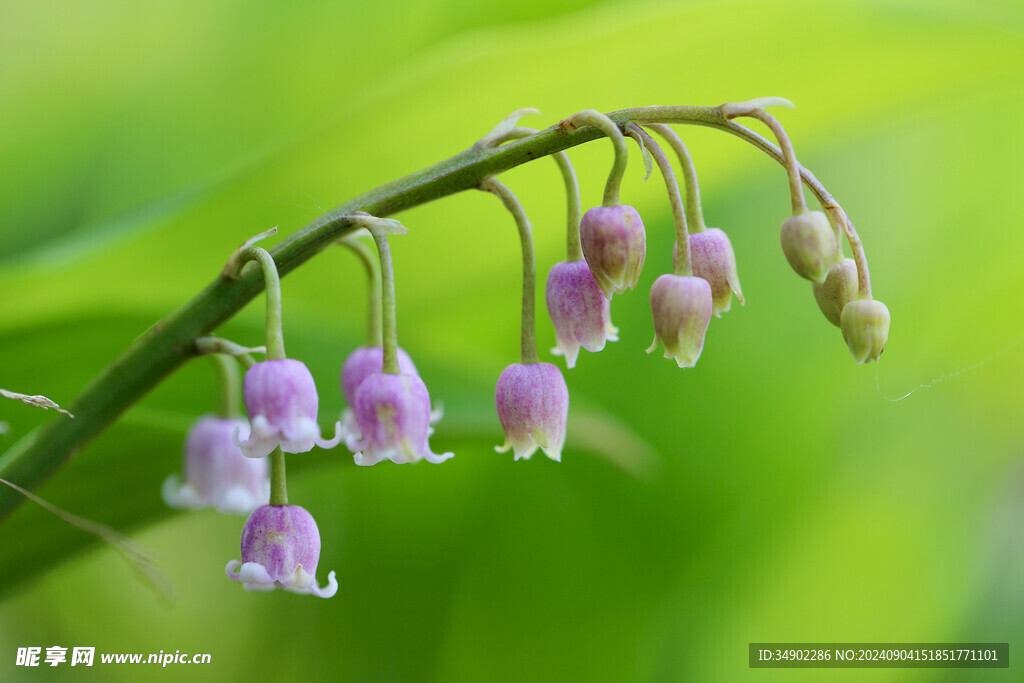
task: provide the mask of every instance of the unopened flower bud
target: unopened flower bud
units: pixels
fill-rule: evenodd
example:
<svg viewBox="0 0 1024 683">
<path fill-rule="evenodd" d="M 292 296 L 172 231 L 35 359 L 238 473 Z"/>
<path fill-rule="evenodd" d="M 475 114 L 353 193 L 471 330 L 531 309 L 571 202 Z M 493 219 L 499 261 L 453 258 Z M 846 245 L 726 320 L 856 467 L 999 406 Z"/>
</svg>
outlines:
<svg viewBox="0 0 1024 683">
<path fill-rule="evenodd" d="M 327 586 L 322 588 L 317 585 L 315 578 L 321 547 L 320 535 L 316 522 L 307 510 L 297 505 L 263 505 L 252 512 L 244 525 L 241 538 L 241 551 L 242 561 L 232 560 L 226 566 L 227 577 L 244 584 L 245 590 L 264 591 L 279 588 L 298 593 L 308 593 L 325 598 L 334 596 L 338 588 L 334 570 L 329 573 Z"/>
<path fill-rule="evenodd" d="M 610 299 L 613 293 L 621 293 L 635 287 L 644 263 L 646 251 L 646 236 L 641 218 L 633 207 L 625 205 L 595 207 L 586 212 L 580 224 L 580 237 L 583 253 L 595 280 L 606 297 Z"/>
<path fill-rule="evenodd" d="M 711 285 L 713 300 L 713 314 L 720 318 L 721 314 L 730 310 L 732 296 L 734 292 L 742 306 L 745 302 L 738 277 L 735 257 L 731 244 L 725 232 L 717 228 L 709 228 L 689 236 L 693 275 L 707 281 Z M 673 266 L 678 259 L 678 243 L 673 244 Z"/>
<path fill-rule="evenodd" d="M 860 364 L 878 359 L 886 345 L 890 326 L 890 315 L 886 306 L 880 301 L 868 299 L 862 299 L 850 302 L 843 308 L 841 316 L 841 327 L 843 335 L 856 362 Z"/>
<path fill-rule="evenodd" d="M 498 416 L 506 435 L 505 445 L 495 448 L 499 452 L 506 452 L 511 447 L 514 451 L 515 459 L 529 459 L 539 446 L 551 460 L 560 461 L 562 448 L 565 440 L 569 398 L 567 386 L 561 373 L 555 365 L 549 363 L 509 364 L 501 374 L 497 383 L 495 397 Z"/>
<path fill-rule="evenodd" d="M 793 270 L 800 276 L 813 281 L 822 282 L 835 258 L 838 246 L 835 235 L 827 216 L 822 211 L 809 211 L 788 217 L 782 224 L 780 234 L 781 245 L 786 258 Z"/>
<path fill-rule="evenodd" d="M 565 356 L 568 368 L 574 368 L 581 346 L 592 353 L 603 349 L 607 341 L 618 341 L 617 330 L 611 323 L 609 300 L 605 297 L 584 260 L 568 262 L 559 262 L 552 267 L 547 281 L 546 298 L 548 310 L 556 331 L 557 348 L 552 352 Z"/>
<path fill-rule="evenodd" d="M 821 311 L 830 322 L 837 326 L 841 326 L 841 314 L 846 304 L 857 299 L 858 293 L 858 273 L 856 263 L 853 259 L 845 258 L 830 265 L 825 281 L 821 283 L 812 282 L 813 293 Z"/>
<path fill-rule="evenodd" d="M 650 298 L 655 330 L 654 340 L 647 353 L 653 352 L 659 341 L 664 342 L 666 358 L 675 358 L 680 368 L 693 367 L 701 355 L 713 308 L 712 288 L 706 280 L 697 277 L 666 274 L 659 277 L 651 287 Z"/>
</svg>

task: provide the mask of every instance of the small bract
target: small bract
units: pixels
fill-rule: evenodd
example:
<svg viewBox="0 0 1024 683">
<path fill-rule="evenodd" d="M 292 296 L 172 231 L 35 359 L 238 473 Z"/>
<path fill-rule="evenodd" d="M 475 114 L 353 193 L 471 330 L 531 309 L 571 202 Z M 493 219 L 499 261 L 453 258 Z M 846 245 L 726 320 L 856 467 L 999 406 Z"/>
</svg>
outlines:
<svg viewBox="0 0 1024 683">
<path fill-rule="evenodd" d="M 213 506 L 222 512 L 232 514 L 247 514 L 259 505 L 267 503 L 269 496 L 269 485 L 267 460 L 246 457 L 234 440 L 236 431 L 241 439 L 249 436 L 249 424 L 242 418 L 223 418 L 209 415 L 201 418 L 193 425 L 187 436 L 184 451 L 184 479 L 177 473 L 171 475 L 165 480 L 162 491 L 164 499 L 171 507 L 192 509 Z"/>
<path fill-rule="evenodd" d="M 634 289 L 645 261 L 646 249 L 646 237 L 643 222 L 635 209 L 629 205 L 590 208 L 583 217 L 580 227 L 580 240 L 585 259 L 596 281 L 606 298 L 610 299 L 613 293 L 623 293 L 626 288 Z"/>
<path fill-rule="evenodd" d="M 841 317 L 841 329 L 852 355 L 858 364 L 878 360 L 886 345 L 890 326 L 890 315 L 886 306 L 880 301 L 867 299 L 848 302 L 843 309 Z"/>
<path fill-rule="evenodd" d="M 247 457 L 260 458 L 269 454 L 278 446 L 286 453 L 309 452 L 313 447 L 332 448 L 340 442 L 340 421 L 336 427 L 335 438 L 323 441 L 317 420 L 318 396 L 313 378 L 305 364 L 295 359 L 271 359 L 253 365 L 246 373 L 243 384 L 244 404 L 251 423 L 251 433 L 248 440 L 238 443 Z"/>
<path fill-rule="evenodd" d="M 568 262 L 559 262 L 552 267 L 547 280 L 546 299 L 548 310 L 556 331 L 557 347 L 551 352 L 565 356 L 568 368 L 574 368 L 581 346 L 589 352 L 602 351 L 607 341 L 617 341 L 618 329 L 611 324 L 610 304 L 595 280 L 585 260 Z"/>
<path fill-rule="evenodd" d="M 454 456 L 451 452 L 440 454 L 433 453 L 429 445 L 431 406 L 428 390 L 418 375 L 375 373 L 366 378 L 360 385 L 355 396 L 354 411 L 361 438 L 348 436 L 345 443 L 355 454 L 354 458 L 357 465 L 371 466 L 386 459 L 398 464 L 416 462 L 422 459 L 438 464 Z"/>
<path fill-rule="evenodd" d="M 666 274 L 659 277 L 651 287 L 650 299 L 656 336 L 646 352 L 652 353 L 660 341 L 664 343 L 666 358 L 675 358 L 680 368 L 694 367 L 701 354 L 712 313 L 713 303 L 711 287 L 707 281 L 697 277 Z"/>
<path fill-rule="evenodd" d="M 264 591 L 280 588 L 297 593 L 308 593 L 327 599 L 337 593 L 338 585 L 334 570 L 329 573 L 327 587 L 318 587 L 315 577 L 321 549 L 320 535 L 316 522 L 308 511 L 297 505 L 263 505 L 252 512 L 244 525 L 241 538 L 242 561 L 231 560 L 224 569 L 229 578 L 244 585 L 247 591 Z"/>
<path fill-rule="evenodd" d="M 835 235 L 827 216 L 822 211 L 807 211 L 787 218 L 782 224 L 780 231 L 780 241 L 785 257 L 794 271 L 800 276 L 813 281 L 822 282 L 825 278 L 829 268 L 835 259 L 838 247 Z"/>
<path fill-rule="evenodd" d="M 569 398 L 567 386 L 561 373 L 555 365 L 549 363 L 509 364 L 501 374 L 497 383 L 495 397 L 498 416 L 507 437 L 503 446 L 494 449 L 502 454 L 513 448 L 515 460 L 529 459 L 539 446 L 551 460 L 560 461 L 562 448 L 565 440 Z"/>
</svg>

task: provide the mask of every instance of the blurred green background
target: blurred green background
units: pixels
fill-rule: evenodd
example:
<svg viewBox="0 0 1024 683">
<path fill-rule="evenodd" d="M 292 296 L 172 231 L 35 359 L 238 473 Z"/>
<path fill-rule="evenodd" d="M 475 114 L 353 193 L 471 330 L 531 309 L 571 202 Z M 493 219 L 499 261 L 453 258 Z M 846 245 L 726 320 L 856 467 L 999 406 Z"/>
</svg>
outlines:
<svg viewBox="0 0 1024 683">
<path fill-rule="evenodd" d="M 212 364 L 195 361 L 161 385 L 38 491 L 51 502 L 124 531 L 152 553 L 175 594 L 169 605 L 142 585 L 114 551 L 28 503 L 0 525 L 0 680 L 147 680 L 559 681 L 1020 680 L 1020 664 L 1009 670 L 750 670 L 746 644 L 756 641 L 1010 642 L 1013 658 L 1024 639 L 1024 426 L 1021 419 L 1024 174 L 1024 9 L 1019 2 L 872 1 L 479 3 L 462 0 L 364 3 L 6 1 L 0 8 L 0 386 L 68 402 L 134 338 L 207 285 L 242 239 L 276 225 L 286 235 L 341 201 L 466 149 L 510 110 L 531 105 L 545 112 L 522 123 L 542 128 L 580 109 L 721 102 L 777 94 L 799 105 L 779 112 L 801 159 L 843 203 L 865 241 L 876 295 L 893 313 L 890 341 L 881 364 L 858 367 L 778 248 L 777 229 L 788 210 L 785 174 L 772 160 L 735 138 L 707 129 L 680 129 L 699 166 L 707 223 L 730 232 L 748 305 L 713 321 L 698 368 L 685 371 L 645 349 L 652 335 L 646 290 L 670 265 L 671 221 L 660 177 L 644 183 L 635 147 L 622 199 L 639 208 L 648 226 L 648 256 L 640 287 L 612 301 L 621 339 L 566 373 L 571 396 L 570 435 L 561 464 L 494 454 L 503 436 L 492 405 L 495 378 L 518 354 L 519 261 L 515 225 L 492 196 L 469 192 L 402 214 L 410 235 L 392 240 L 397 272 L 400 340 L 447 411 L 431 443 L 458 456 L 444 465 L 355 467 L 343 449 L 290 457 L 290 497 L 315 515 L 324 538 L 318 578 L 336 569 L 342 587 L 334 599 L 245 592 L 222 574 L 237 549 L 242 518 L 166 511 L 158 495 L 163 477 L 179 468 L 185 430 L 217 405 Z M 307 362 L 319 384 L 324 427 L 344 408 L 336 379 L 345 354 L 363 341 L 366 285 L 352 255 L 332 249 L 283 280 L 288 353 Z M 564 255 L 564 196 L 554 163 L 541 160 L 504 176 L 534 221 L 540 278 Z M 210 665 L 17 668 L 18 646 L 95 646 L 98 652 L 210 652 Z M 587 207 L 599 203 L 612 152 L 605 141 L 572 150 Z M 58 415 L 4 401 L 2 449 Z M 261 343 L 262 297 L 221 331 L 241 343 Z M 540 295 L 538 336 L 543 350 L 555 341 Z"/>
</svg>

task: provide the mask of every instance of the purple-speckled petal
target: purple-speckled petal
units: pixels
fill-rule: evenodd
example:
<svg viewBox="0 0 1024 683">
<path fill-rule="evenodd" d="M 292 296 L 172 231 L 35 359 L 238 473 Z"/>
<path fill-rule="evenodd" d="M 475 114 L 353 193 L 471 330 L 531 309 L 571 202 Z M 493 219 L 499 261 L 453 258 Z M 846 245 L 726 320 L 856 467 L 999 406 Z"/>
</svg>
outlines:
<svg viewBox="0 0 1024 683">
<path fill-rule="evenodd" d="M 453 457 L 453 453 L 433 454 L 429 445 L 431 411 L 429 394 L 423 381 L 416 375 L 376 373 L 365 379 L 356 392 L 354 411 L 360 436 L 350 435 L 347 440 L 348 447 L 355 452 L 355 462 L 359 465 L 373 465 L 386 459 L 399 464 L 414 462 L 424 459 L 432 463 L 438 463 Z"/>
<path fill-rule="evenodd" d="M 734 252 L 727 235 L 719 228 L 710 228 L 689 236 L 693 275 L 707 281 L 712 289 L 714 313 L 715 317 L 721 317 L 721 313 L 729 311 L 734 292 L 742 306 L 745 302 L 740 286 Z M 673 260 L 675 263 L 675 246 Z"/>
<path fill-rule="evenodd" d="M 245 454 L 250 457 L 263 457 L 279 445 L 283 452 L 300 453 L 310 451 L 320 440 L 320 430 L 317 422 L 318 396 L 314 381 L 307 367 L 299 361 L 292 359 L 272 359 L 253 365 L 246 373 L 243 385 L 244 404 L 252 426 L 250 438 L 240 444 Z"/>
<path fill-rule="evenodd" d="M 321 547 L 319 530 L 314 519 L 304 508 L 293 505 L 274 506 L 264 505 L 253 511 L 244 525 L 241 540 L 242 562 L 234 561 L 227 563 L 226 572 L 229 577 L 244 584 L 247 590 L 265 590 L 276 587 L 286 588 L 295 592 L 311 592 L 322 597 L 330 597 L 337 589 L 337 584 L 331 571 L 328 588 L 319 590 L 314 579 Z"/>
<path fill-rule="evenodd" d="M 562 262 L 555 264 L 549 274 L 546 291 L 546 300 L 549 314 L 555 327 L 557 344 L 554 353 L 564 355 L 569 369 L 574 367 L 581 346 L 588 351 L 595 352 L 604 348 L 606 341 L 617 341 L 617 329 L 611 324 L 610 303 L 601 290 L 585 260 Z"/>
<path fill-rule="evenodd" d="M 505 446 L 495 448 L 499 452 L 505 452 L 511 447 L 514 451 L 516 460 L 529 458 L 539 446 L 549 458 L 560 462 L 561 452 L 565 439 L 569 397 L 564 378 L 556 366 L 548 363 L 510 364 L 502 373 L 497 383 L 495 397 L 498 416 L 506 435 Z"/>
<path fill-rule="evenodd" d="M 581 246 L 586 260 L 596 281 L 606 297 L 610 299 L 613 293 L 622 293 L 627 288 L 634 289 L 644 263 L 646 251 L 646 238 L 643 223 L 637 211 L 631 206 L 622 205 L 607 207 L 596 207 L 587 211 L 583 217 L 580 227 Z"/>
<path fill-rule="evenodd" d="M 369 375 L 383 373 L 383 349 L 379 346 L 374 347 L 360 347 L 351 352 L 344 363 L 341 375 L 341 388 L 349 406 L 354 405 L 356 392 L 361 384 Z M 397 353 L 400 374 L 418 375 L 417 370 L 410 356 L 402 348 L 398 346 Z"/>
</svg>

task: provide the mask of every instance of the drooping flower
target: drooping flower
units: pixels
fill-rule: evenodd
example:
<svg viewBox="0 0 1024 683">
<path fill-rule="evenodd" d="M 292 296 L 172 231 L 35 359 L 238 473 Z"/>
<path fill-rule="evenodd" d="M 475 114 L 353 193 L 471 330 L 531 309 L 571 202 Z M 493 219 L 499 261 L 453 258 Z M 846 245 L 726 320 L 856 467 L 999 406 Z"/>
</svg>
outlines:
<svg viewBox="0 0 1024 683">
<path fill-rule="evenodd" d="M 247 514 L 259 505 L 267 503 L 269 496 L 269 483 L 266 459 L 246 458 L 234 439 L 236 432 L 241 439 L 249 437 L 249 424 L 242 418 L 222 418 L 208 415 L 201 418 L 193 425 L 187 436 L 184 451 L 184 479 L 177 473 L 171 474 L 164 482 L 162 492 L 165 500 L 171 507 L 192 509 L 213 506 L 222 512 L 234 514 Z"/>
<path fill-rule="evenodd" d="M 559 262 L 552 267 L 547 281 L 546 298 L 548 310 L 556 331 L 557 347 L 551 352 L 565 356 L 568 368 L 574 368 L 581 346 L 592 353 L 603 349 L 607 341 L 618 341 L 617 328 L 612 325 L 609 300 L 605 297 L 584 260 L 567 262 Z"/>
<path fill-rule="evenodd" d="M 368 376 L 382 372 L 383 364 L 383 348 L 379 346 L 359 347 L 349 354 L 343 366 L 340 381 L 342 390 L 348 407 L 343 411 L 341 420 L 343 437 L 347 441 L 352 438 L 361 440 L 361 435 L 353 408 L 357 389 Z M 400 346 L 396 348 L 400 374 L 418 375 L 418 371 L 411 358 Z M 436 424 L 443 416 L 443 411 L 440 407 L 432 408 L 430 418 L 430 425 Z"/>
<path fill-rule="evenodd" d="M 505 445 L 494 449 L 501 453 L 513 449 L 516 460 L 529 459 L 539 446 L 551 460 L 560 461 L 562 448 L 565 442 L 569 397 L 565 380 L 557 367 L 549 363 L 520 363 L 507 366 L 498 379 L 495 395 L 498 416 L 506 435 Z"/>
<path fill-rule="evenodd" d="M 328 573 L 328 586 L 320 587 L 316 582 L 315 576 L 321 549 L 320 534 L 315 520 L 304 508 L 294 505 L 263 505 L 252 512 L 244 525 L 241 538 L 242 561 L 231 560 L 225 568 L 227 576 L 251 591 L 262 591 L 280 588 L 297 593 L 308 593 L 324 598 L 332 597 L 338 590 L 335 571 Z"/>
<path fill-rule="evenodd" d="M 835 258 L 838 247 L 835 235 L 827 216 L 822 211 L 807 211 L 788 217 L 782 224 L 780 231 L 780 241 L 785 257 L 794 271 L 800 276 L 813 281 L 822 282 Z"/>
<path fill-rule="evenodd" d="M 580 226 L 580 240 L 585 259 L 596 281 L 606 298 L 610 299 L 613 293 L 623 293 L 626 288 L 634 289 L 645 261 L 646 249 L 646 237 L 643 223 L 635 208 L 626 205 L 596 207 L 586 211 Z"/>
<path fill-rule="evenodd" d="M 880 301 L 869 299 L 860 299 L 846 304 L 841 315 L 841 327 L 844 338 L 857 364 L 878 360 L 886 345 L 890 326 L 890 315 L 886 306 Z"/>
<path fill-rule="evenodd" d="M 858 271 L 855 261 L 849 258 L 845 258 L 833 263 L 830 267 L 823 283 L 812 282 L 813 293 L 821 311 L 830 322 L 837 326 L 841 326 L 841 314 L 846 304 L 857 299 L 858 293 Z"/>
<path fill-rule="evenodd" d="M 689 235 L 689 243 L 693 275 L 707 281 L 711 287 L 713 300 L 713 314 L 720 318 L 721 314 L 730 310 L 732 297 L 734 293 L 742 306 L 745 302 L 738 277 L 735 257 L 731 244 L 725 232 L 717 228 L 709 228 L 702 231 Z M 673 264 L 677 259 L 678 242 L 673 247 Z"/>
<path fill-rule="evenodd" d="M 253 365 L 246 373 L 243 384 L 243 399 L 251 425 L 251 433 L 248 440 L 239 444 L 247 457 L 261 458 L 269 454 L 279 445 L 285 453 L 300 453 L 310 451 L 316 444 L 322 448 L 333 448 L 340 440 L 340 421 L 336 428 L 336 436 L 330 440 L 323 440 L 317 420 L 318 396 L 313 378 L 305 364 L 295 359 L 271 359 Z"/>
<path fill-rule="evenodd" d="M 660 341 L 664 343 L 666 359 L 674 357 L 681 368 L 694 367 L 701 354 L 713 307 L 712 289 L 707 281 L 699 277 L 665 274 L 658 277 L 649 292 L 655 330 L 655 337 L 647 352 L 652 353 Z"/>
<path fill-rule="evenodd" d="M 346 444 L 355 454 L 354 458 L 357 465 L 371 466 L 386 459 L 398 464 L 414 462 L 424 459 L 436 465 L 454 456 L 451 452 L 440 454 L 433 453 L 429 445 L 431 406 L 428 390 L 422 380 L 416 374 L 393 374 L 377 372 L 371 375 L 362 382 L 356 392 L 353 409 L 361 437 L 350 435 L 346 438 Z"/>
</svg>

